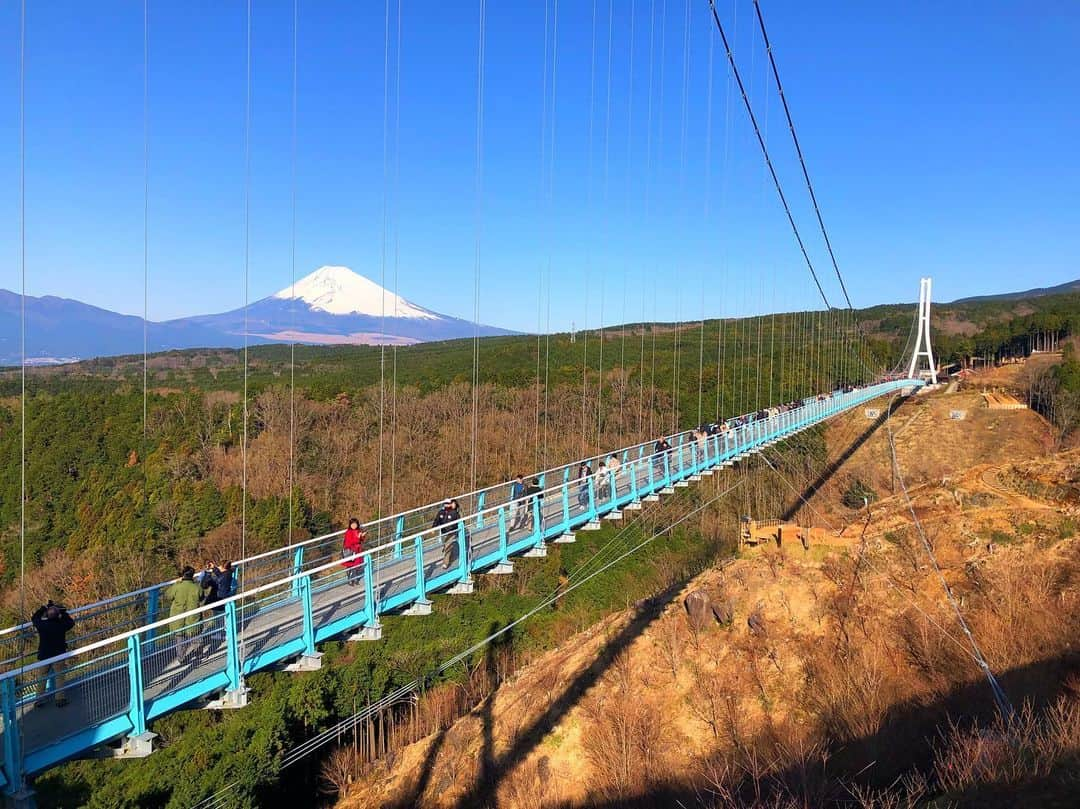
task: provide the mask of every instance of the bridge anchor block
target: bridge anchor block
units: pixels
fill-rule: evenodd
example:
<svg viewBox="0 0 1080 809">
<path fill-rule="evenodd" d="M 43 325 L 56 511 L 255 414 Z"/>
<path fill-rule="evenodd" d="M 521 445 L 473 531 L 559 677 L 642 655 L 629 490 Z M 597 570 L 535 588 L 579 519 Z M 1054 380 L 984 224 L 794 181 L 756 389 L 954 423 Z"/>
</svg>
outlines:
<svg viewBox="0 0 1080 809">
<path fill-rule="evenodd" d="M 415 617 L 419 617 L 431 615 L 432 611 L 432 602 L 427 599 L 420 599 L 415 602 L 408 608 L 401 613 L 404 616 Z"/>
<path fill-rule="evenodd" d="M 357 632 L 347 637 L 347 642 L 376 641 L 382 639 L 382 629 L 381 624 L 375 623 L 374 625 L 361 627 Z"/>
<path fill-rule="evenodd" d="M 460 581 L 446 591 L 447 594 L 456 595 L 471 595 L 474 591 L 474 581 L 471 575 L 464 580 Z"/>
<path fill-rule="evenodd" d="M 153 751 L 153 740 L 157 738 L 157 734 L 149 731 L 140 734 L 128 736 L 124 740 L 120 748 L 113 751 L 113 758 L 144 758 L 150 755 Z"/>
<path fill-rule="evenodd" d="M 319 652 L 301 655 L 296 662 L 290 664 L 285 667 L 285 671 L 293 673 L 300 673 L 317 671 L 321 669 L 323 653 Z"/>
<path fill-rule="evenodd" d="M 204 707 L 208 710 L 233 710 L 246 707 L 248 703 L 248 696 L 249 690 L 243 685 L 241 688 L 223 692 L 221 696 L 217 699 L 208 701 Z"/>
</svg>

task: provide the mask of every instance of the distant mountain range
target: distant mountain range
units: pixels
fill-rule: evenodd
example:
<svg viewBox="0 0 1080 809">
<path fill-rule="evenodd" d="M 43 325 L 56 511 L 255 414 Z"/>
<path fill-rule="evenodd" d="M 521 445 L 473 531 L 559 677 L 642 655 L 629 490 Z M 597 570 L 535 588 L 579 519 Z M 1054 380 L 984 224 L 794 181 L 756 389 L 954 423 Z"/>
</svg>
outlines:
<svg viewBox="0 0 1080 809">
<path fill-rule="evenodd" d="M 1080 292 L 1080 279 L 1051 287 L 1035 288 L 1023 291 L 961 298 L 950 303 L 957 304 L 1015 300 L 1061 294 Z"/>
<path fill-rule="evenodd" d="M 248 308 L 146 324 L 150 352 L 191 348 L 233 348 L 243 346 L 246 329 L 249 345 L 292 341 L 311 344 L 408 344 L 473 336 L 478 331 L 481 337 L 513 333 L 507 330 L 481 324 L 478 329 L 470 321 L 445 315 L 412 303 L 346 267 L 324 266 L 282 291 L 249 304 Z M 54 364 L 103 356 L 142 353 L 144 337 L 143 319 L 55 296 L 26 297 L 27 364 Z M 20 361 L 21 295 L 0 288 L 0 365 L 17 365 Z"/>
</svg>

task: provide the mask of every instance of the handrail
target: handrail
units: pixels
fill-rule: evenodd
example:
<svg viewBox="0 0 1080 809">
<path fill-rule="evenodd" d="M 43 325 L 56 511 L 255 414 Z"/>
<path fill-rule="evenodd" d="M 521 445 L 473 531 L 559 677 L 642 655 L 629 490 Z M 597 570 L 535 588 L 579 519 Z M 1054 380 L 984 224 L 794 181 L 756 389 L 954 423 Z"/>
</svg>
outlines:
<svg viewBox="0 0 1080 809">
<path fill-rule="evenodd" d="M 331 569 L 339 568 L 343 562 L 371 556 L 377 553 L 442 530 L 445 526 L 437 528 L 429 527 L 355 554 L 332 560 L 317 567 L 306 569 L 214 602 L 213 607 L 221 607 L 266 592 Z M 29 672 L 109 646 L 139 635 L 206 612 L 208 606 L 201 606 L 195 609 L 159 620 L 109 637 L 47 659 L 20 666 L 0 674 L 0 681 L 24 676 Z M 496 514 L 505 508 L 507 504 L 499 504 L 465 515 L 446 525 L 455 526 L 481 515 Z M 795 413 L 823 400 L 816 398 L 806 405 L 806 399 L 800 400 L 804 404 L 783 413 Z M 667 455 L 675 448 L 640 457 L 636 462 L 648 459 L 651 463 L 656 457 Z M 562 490 L 565 483 L 561 483 L 542 490 L 542 494 Z M 751 420 L 733 429 L 743 431 L 756 420 Z M 854 389 L 861 390 L 891 383 L 887 381 Z M 643 446 L 651 442 L 641 442 L 625 449 Z M 694 431 L 681 431 L 670 436 L 683 435 Z M 836 391 L 826 394 L 830 400 Z M 564 468 L 565 464 L 554 469 Z"/>
<path fill-rule="evenodd" d="M 462 494 L 457 495 L 380 518 L 364 525 L 368 528 L 436 509 L 446 499 L 464 500 L 513 483 L 512 480 L 493 484 Z M 345 528 L 266 551 L 231 562 L 236 570 L 247 564 L 280 555 L 284 556 L 301 548 L 328 540 L 344 534 Z M 69 614 L 74 616 L 165 587 L 177 582 L 180 578 L 173 578 L 134 590 L 68 609 Z M 597 455 L 583 456 L 581 460 L 586 461 L 600 459 L 611 453 L 629 451 L 655 443 L 658 439 L 651 439 L 634 444 L 607 450 Z M 26 621 L 0 630 L 0 640 L 13 633 L 32 629 L 32 622 Z M 580 462 L 571 461 L 528 475 L 532 477 L 540 477 Z M 665 440 L 689 433 L 693 430 L 682 430 L 662 436 Z M 745 414 L 727 421 L 730 421 L 753 414 Z M 404 541 L 404 537 L 393 541 Z"/>
</svg>

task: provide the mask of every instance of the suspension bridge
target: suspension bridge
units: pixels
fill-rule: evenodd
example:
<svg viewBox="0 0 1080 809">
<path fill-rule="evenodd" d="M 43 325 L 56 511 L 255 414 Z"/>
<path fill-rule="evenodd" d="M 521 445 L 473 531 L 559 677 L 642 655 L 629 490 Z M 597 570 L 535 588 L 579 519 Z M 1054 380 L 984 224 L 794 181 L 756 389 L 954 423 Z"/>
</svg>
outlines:
<svg viewBox="0 0 1080 809">
<path fill-rule="evenodd" d="M 438 508 L 438 503 L 381 520 L 367 527 L 377 546 L 362 552 L 362 586 L 353 586 L 342 566 L 340 532 L 236 562 L 246 589 L 214 605 L 220 609 L 207 618 L 205 607 L 161 619 L 166 582 L 71 611 L 83 630 L 73 641 L 74 650 L 49 660 L 26 662 L 18 656 L 33 630 L 27 624 L 7 629 L 0 639 L 5 656 L 0 682 L 3 717 L 4 787 L 12 795 L 26 776 L 121 738 L 121 755 L 147 755 L 153 749 L 149 721 L 214 694 L 217 707 L 242 707 L 248 701 L 243 676 L 295 658 L 294 671 L 319 667 L 318 643 L 334 638 L 378 641 L 382 614 L 430 614 L 432 595 L 472 592 L 472 574 L 511 572 L 514 558 L 544 555 L 547 544 L 574 541 L 574 531 L 593 528 L 601 518 L 613 519 L 705 476 L 717 473 L 754 453 L 877 398 L 922 387 L 924 379 L 900 378 L 811 397 L 790 408 L 769 408 L 763 418 L 749 413 L 737 426 L 707 436 L 689 430 L 665 437 L 671 448 L 655 452 L 653 442 L 623 448 L 537 473 L 543 490 L 523 504 L 532 514 L 528 526 L 510 530 L 517 503 L 512 496 L 512 482 L 457 496 L 463 516 L 452 525 L 452 562 L 445 565 L 446 528 L 415 529 Z M 69 705 L 62 710 L 34 706 L 50 675 L 46 669 L 60 663 Z M 613 456 L 620 461 L 619 471 L 576 477 L 582 461 L 594 467 Z M 171 631 L 169 625 L 192 617 L 195 626 Z"/>
<path fill-rule="evenodd" d="M 154 752 L 153 720 L 184 708 L 242 709 L 249 703 L 245 677 L 262 670 L 314 671 L 322 665 L 320 645 L 332 639 L 379 643 L 385 615 L 432 616 L 432 599 L 473 593 L 475 576 L 511 573 L 517 560 L 545 556 L 552 544 L 573 543 L 578 532 L 596 529 L 709 476 L 720 475 L 751 456 L 882 397 L 911 394 L 937 381 L 929 330 L 930 283 L 924 278 L 910 339 L 892 373 L 867 368 L 867 350 L 822 217 L 758 4 L 753 2 L 768 73 L 775 84 L 814 215 L 846 308 L 831 305 L 768 144 L 768 121 L 755 112 L 754 87 L 745 83 L 718 9 L 710 0 L 708 25 L 709 71 L 715 41 L 728 63 L 728 111 L 741 100 L 763 160 L 761 187 L 772 185 L 811 281 L 808 294 L 824 303 L 825 316 L 807 315 L 800 363 L 790 356 L 788 374 L 805 376 L 785 387 L 783 332 L 779 372 L 763 369 L 763 317 L 733 338 L 743 364 L 742 387 L 757 385 L 751 412 L 728 416 L 720 396 L 728 372 L 723 321 L 717 347 L 716 421 L 688 429 L 680 413 L 679 319 L 673 323 L 672 420 L 668 434 L 601 450 L 600 405 L 604 381 L 603 300 L 598 330 L 599 376 L 595 419 L 585 417 L 590 365 L 582 359 L 582 423 L 596 421 L 595 453 L 561 458 L 559 464 L 529 473 L 538 488 L 523 497 L 512 481 L 476 487 L 480 340 L 473 341 L 470 476 L 473 492 L 442 491 L 437 501 L 366 523 L 366 549 L 343 559 L 341 530 L 233 561 L 239 592 L 180 615 L 170 613 L 166 595 L 174 579 L 70 609 L 75 626 L 67 635 L 67 652 L 45 660 L 34 658 L 35 626 L 25 622 L 0 631 L 0 788 L 14 805 L 31 805 L 30 778 L 63 762 L 86 757 L 146 757 Z M 541 185 L 551 214 L 555 132 L 558 2 L 545 20 Z M 391 176 L 388 141 L 393 93 L 400 93 L 400 64 L 392 70 L 391 3 L 386 3 L 383 102 L 383 177 Z M 247 307 L 250 177 L 245 177 L 243 401 L 243 503 L 247 503 L 248 390 Z M 664 16 L 649 12 L 648 160 L 652 161 L 654 27 L 660 52 L 658 109 L 662 105 Z M 478 52 L 476 186 L 481 196 L 486 2 L 481 0 Z M 614 3 L 608 3 L 607 111 L 604 129 L 604 200 L 608 202 L 608 149 L 610 133 Z M 691 4 L 686 3 L 679 193 L 685 168 Z M 536 341 L 537 413 L 536 466 L 540 466 L 541 387 L 546 412 L 548 401 L 547 345 L 541 374 L 542 334 Z M 592 201 L 592 161 L 598 19 L 594 1 L 589 108 L 589 197 Z M 296 7 L 294 3 L 292 111 L 293 143 L 293 281 L 295 286 Z M 247 106 L 245 112 L 245 162 L 250 164 L 251 94 L 251 6 L 247 7 Z M 380 357 L 379 485 L 383 477 L 382 444 L 386 389 L 398 385 L 384 378 L 387 357 Z M 704 279 L 696 388 L 701 423 L 705 334 Z M 144 303 L 143 438 L 147 430 L 148 304 Z M 432 517 L 447 497 L 458 504 L 457 520 L 433 528 Z M 477 225 L 474 323 L 479 321 L 481 226 Z M 26 450 L 22 448 L 22 538 L 25 544 Z M 149 296 L 149 236 L 144 234 L 144 302 Z M 149 10 L 144 6 L 144 71 L 149 72 Z M 63 690 L 66 706 L 40 704 L 39 695 Z M 22 402 L 25 420 L 27 358 L 23 313 Z M 633 92 L 634 6 L 630 6 L 630 96 Z M 23 9 L 20 88 L 25 84 L 25 13 Z M 710 73 L 707 141 L 712 149 L 712 78 Z M 642 329 L 640 386 L 644 401 L 645 337 Z M 550 310 L 551 270 L 540 278 Z M 386 275 L 387 229 L 384 209 L 382 278 Z M 149 135 L 144 131 L 147 196 L 149 187 Z M 628 110 L 628 189 L 633 111 Z M 22 293 L 26 295 L 25 244 L 22 249 Z M 290 453 L 289 494 L 291 508 L 294 468 Z M 580 331 L 587 358 L 589 329 Z M 148 233 L 148 202 L 144 200 L 144 227 Z M 643 321 L 647 290 L 641 283 Z M 400 2 L 396 38 L 400 50 Z M 149 106 L 148 82 L 142 100 Z M 25 188 L 20 213 L 25 220 Z"/>
</svg>

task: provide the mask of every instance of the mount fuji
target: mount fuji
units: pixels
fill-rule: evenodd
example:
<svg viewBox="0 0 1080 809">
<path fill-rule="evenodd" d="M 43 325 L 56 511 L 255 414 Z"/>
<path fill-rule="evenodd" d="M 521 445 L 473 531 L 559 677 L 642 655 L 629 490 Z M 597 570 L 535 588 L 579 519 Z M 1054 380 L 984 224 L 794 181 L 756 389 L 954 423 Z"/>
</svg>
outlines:
<svg viewBox="0 0 1080 809">
<path fill-rule="evenodd" d="M 511 333 L 507 330 L 481 325 L 477 329 L 472 322 L 442 314 L 410 302 L 345 266 L 324 266 L 277 293 L 250 304 L 246 309 L 165 322 L 195 328 L 208 328 L 228 334 L 242 336 L 245 330 L 245 317 L 249 337 L 271 342 L 297 342 L 317 344 L 404 344 L 470 337 L 478 330 L 480 337 Z"/>
<path fill-rule="evenodd" d="M 276 293 L 236 310 L 146 324 L 149 347 L 152 352 L 192 348 L 235 348 L 243 345 L 246 330 L 248 344 L 287 342 L 326 345 L 341 344 L 402 345 L 467 337 L 513 334 L 509 330 L 483 325 L 475 326 L 471 321 L 444 315 L 406 300 L 344 266 L 324 266 Z M 52 364 L 102 356 L 142 353 L 144 324 L 140 317 L 122 314 L 56 296 L 26 297 L 0 289 L 0 365 L 18 364 L 21 360 L 20 338 L 21 310 L 25 303 L 28 364 Z"/>
</svg>

